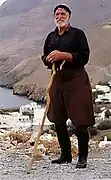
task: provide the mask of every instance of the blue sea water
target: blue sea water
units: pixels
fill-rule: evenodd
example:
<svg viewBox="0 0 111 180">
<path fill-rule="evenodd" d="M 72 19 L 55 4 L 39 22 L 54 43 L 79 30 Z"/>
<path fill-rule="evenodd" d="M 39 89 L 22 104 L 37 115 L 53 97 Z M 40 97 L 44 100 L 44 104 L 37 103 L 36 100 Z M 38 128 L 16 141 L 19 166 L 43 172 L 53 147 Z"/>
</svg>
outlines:
<svg viewBox="0 0 111 180">
<path fill-rule="evenodd" d="M 21 107 L 19 106 L 24 105 L 30 103 L 31 101 L 27 99 L 27 97 L 15 95 L 13 95 L 13 91 L 11 89 L 3 88 L 0 87 L 0 108 L 8 108 Z"/>
</svg>

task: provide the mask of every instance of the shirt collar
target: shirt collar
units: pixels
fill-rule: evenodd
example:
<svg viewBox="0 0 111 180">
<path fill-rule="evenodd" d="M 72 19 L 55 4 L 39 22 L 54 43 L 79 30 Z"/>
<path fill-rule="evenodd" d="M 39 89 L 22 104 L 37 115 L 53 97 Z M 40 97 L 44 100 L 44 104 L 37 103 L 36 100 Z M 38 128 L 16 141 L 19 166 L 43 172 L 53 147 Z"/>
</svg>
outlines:
<svg viewBox="0 0 111 180">
<path fill-rule="evenodd" d="M 64 33 L 70 32 L 69 31 L 69 30 L 71 26 L 70 23 L 65 30 L 65 32 Z M 58 27 L 56 27 L 54 31 L 58 36 Z"/>
</svg>

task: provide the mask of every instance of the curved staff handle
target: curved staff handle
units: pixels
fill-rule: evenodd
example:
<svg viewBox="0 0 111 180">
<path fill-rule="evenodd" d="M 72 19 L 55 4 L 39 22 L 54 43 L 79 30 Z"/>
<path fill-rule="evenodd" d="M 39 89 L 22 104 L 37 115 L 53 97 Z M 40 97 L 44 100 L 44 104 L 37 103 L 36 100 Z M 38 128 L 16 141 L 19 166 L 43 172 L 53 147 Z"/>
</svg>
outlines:
<svg viewBox="0 0 111 180">
<path fill-rule="evenodd" d="M 50 100 L 49 92 L 53 82 L 55 74 L 56 74 L 55 65 L 55 63 L 53 63 L 52 66 L 52 73 L 49 84 L 48 85 L 46 92 L 47 100 L 46 104 L 46 108 L 43 116 L 42 121 L 40 128 L 40 131 L 38 132 L 35 140 L 33 153 L 32 157 L 29 162 L 28 167 L 28 172 L 26 173 L 30 173 L 30 171 L 32 167 L 34 160 L 35 157 L 37 157 L 38 151 L 37 149 L 40 136 L 41 136 L 42 133 L 43 135 L 43 129 L 46 116 L 49 109 L 51 98 Z"/>
</svg>

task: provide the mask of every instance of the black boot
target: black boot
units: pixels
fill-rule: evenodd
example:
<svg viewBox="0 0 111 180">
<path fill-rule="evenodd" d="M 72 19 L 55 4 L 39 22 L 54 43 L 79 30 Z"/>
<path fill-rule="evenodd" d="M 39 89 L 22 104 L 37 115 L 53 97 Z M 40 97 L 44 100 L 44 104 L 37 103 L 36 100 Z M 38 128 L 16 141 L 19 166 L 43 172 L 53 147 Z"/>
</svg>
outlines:
<svg viewBox="0 0 111 180">
<path fill-rule="evenodd" d="M 79 156 L 78 163 L 77 161 L 76 168 L 86 168 L 87 164 L 87 158 L 84 156 Z"/>
<path fill-rule="evenodd" d="M 70 151 L 69 154 L 65 155 L 64 153 L 61 153 L 60 157 L 57 159 L 51 161 L 52 164 L 56 164 L 55 163 L 57 164 L 70 163 L 72 162 L 72 156 Z"/>
<path fill-rule="evenodd" d="M 55 124 L 57 135 L 59 143 L 61 150 L 61 154 L 59 158 L 51 161 L 51 163 L 55 164 L 54 163 L 60 164 L 65 163 L 71 163 L 72 161 L 71 146 L 71 144 L 67 129 L 66 123 L 61 123 L 63 124 Z"/>
<path fill-rule="evenodd" d="M 81 132 L 79 132 L 76 134 L 78 139 L 78 147 L 79 151 L 78 156 L 78 161 L 76 167 L 77 168 L 86 168 L 87 164 L 88 150 L 89 135 L 88 131 L 89 130 L 85 129 L 86 130 L 82 129 Z"/>
</svg>

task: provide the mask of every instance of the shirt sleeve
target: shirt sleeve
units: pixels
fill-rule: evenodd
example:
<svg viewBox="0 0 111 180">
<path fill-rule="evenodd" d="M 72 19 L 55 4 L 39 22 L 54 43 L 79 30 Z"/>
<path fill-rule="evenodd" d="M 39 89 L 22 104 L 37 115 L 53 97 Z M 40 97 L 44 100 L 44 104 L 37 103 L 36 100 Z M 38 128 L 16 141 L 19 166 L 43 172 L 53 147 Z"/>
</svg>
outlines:
<svg viewBox="0 0 111 180">
<path fill-rule="evenodd" d="M 90 50 L 89 49 L 89 48 L 86 36 L 82 30 L 78 30 L 77 33 L 76 37 L 77 39 L 76 38 L 77 42 L 77 51 L 74 53 L 72 53 L 74 66 L 80 68 L 78 67 L 83 67 L 88 63 Z"/>
<path fill-rule="evenodd" d="M 49 33 L 45 41 L 43 49 L 43 56 L 42 54 L 41 58 L 45 66 L 47 66 L 48 69 L 51 69 L 52 66 L 51 63 L 50 63 L 46 61 L 46 57 L 47 57 L 49 53 L 49 49 L 48 46 L 50 42 L 49 43 L 50 38 L 50 34 Z"/>
</svg>

